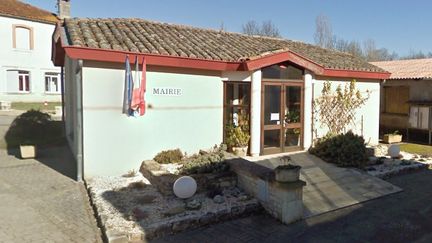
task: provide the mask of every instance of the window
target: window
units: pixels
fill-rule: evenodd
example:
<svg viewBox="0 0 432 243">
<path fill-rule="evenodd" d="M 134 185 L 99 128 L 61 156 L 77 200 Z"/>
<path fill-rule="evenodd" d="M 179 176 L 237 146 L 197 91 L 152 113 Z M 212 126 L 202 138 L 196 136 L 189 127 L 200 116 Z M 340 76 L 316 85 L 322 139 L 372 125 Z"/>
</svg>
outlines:
<svg viewBox="0 0 432 243">
<path fill-rule="evenodd" d="M 273 65 L 262 69 L 262 75 L 263 79 L 276 79 L 295 80 L 302 80 L 303 78 L 303 70 L 287 63 L 280 63 L 282 64 Z"/>
<path fill-rule="evenodd" d="M 408 102 L 409 98 L 409 87 L 405 86 L 386 86 L 388 87 L 384 87 L 385 103 L 385 112 L 387 113 L 402 114 L 407 115 L 409 112 L 409 106 Z"/>
<path fill-rule="evenodd" d="M 225 82 L 224 85 L 225 94 L 224 107 L 224 126 L 230 125 L 239 126 L 248 131 L 249 131 L 250 102 L 250 83 L 234 82 Z M 225 137 L 225 131 L 224 133 L 224 139 Z"/>
<path fill-rule="evenodd" d="M 30 92 L 30 74 L 28 71 L 16 70 L 8 70 L 7 73 L 7 91 L 10 92 L 22 92 L 26 93 Z"/>
<path fill-rule="evenodd" d="M 20 25 L 13 25 L 13 48 L 21 50 L 32 50 L 33 48 L 33 30 L 31 27 Z"/>
<path fill-rule="evenodd" d="M 60 93 L 60 82 L 59 73 L 45 73 L 45 92 L 48 93 Z"/>
</svg>

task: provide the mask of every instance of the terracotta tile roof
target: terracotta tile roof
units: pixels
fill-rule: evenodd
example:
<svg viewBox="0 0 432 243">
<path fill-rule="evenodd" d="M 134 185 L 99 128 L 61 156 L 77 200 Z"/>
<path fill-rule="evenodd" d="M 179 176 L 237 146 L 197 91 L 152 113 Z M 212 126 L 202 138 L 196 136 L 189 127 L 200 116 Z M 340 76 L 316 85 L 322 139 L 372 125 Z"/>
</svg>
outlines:
<svg viewBox="0 0 432 243">
<path fill-rule="evenodd" d="M 389 61 L 375 62 L 371 62 L 371 64 L 375 65 L 391 73 L 390 79 L 432 79 L 432 57 L 427 59 L 415 59 L 405 60 Z"/>
<path fill-rule="evenodd" d="M 19 18 L 35 21 L 54 24 L 57 23 L 58 19 L 55 14 L 50 12 L 22 2 L 17 0 L 1 0 L 0 5 L 0 16 L 4 16 L 8 17 Z"/>
<path fill-rule="evenodd" d="M 383 70 L 349 54 L 321 48 L 313 45 L 284 39 L 252 36 L 236 33 L 224 32 L 213 30 L 197 28 L 186 26 L 155 22 L 139 19 L 80 19 L 74 18 L 65 20 L 65 31 L 68 38 L 69 45 L 73 46 L 146 53 L 204 59 L 237 62 L 254 59 L 274 53 L 283 52 L 289 50 L 322 66 L 329 69 L 355 70 L 362 71 L 383 72 Z"/>
</svg>

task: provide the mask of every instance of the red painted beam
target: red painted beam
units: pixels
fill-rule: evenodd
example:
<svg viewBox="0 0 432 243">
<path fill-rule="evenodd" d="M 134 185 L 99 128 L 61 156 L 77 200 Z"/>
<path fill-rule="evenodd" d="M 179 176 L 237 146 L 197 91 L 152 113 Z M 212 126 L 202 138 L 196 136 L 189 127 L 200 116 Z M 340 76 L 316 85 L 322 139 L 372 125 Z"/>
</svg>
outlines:
<svg viewBox="0 0 432 243">
<path fill-rule="evenodd" d="M 361 71 L 347 70 L 329 69 L 325 69 L 323 74 L 322 75 L 322 76 L 335 77 L 342 77 L 340 78 L 349 77 L 354 78 L 373 79 L 387 79 L 390 77 L 391 73 L 385 72 L 379 72 Z"/>
<path fill-rule="evenodd" d="M 209 70 L 224 71 L 235 71 L 244 69 L 242 63 L 238 62 L 231 62 L 208 60 L 192 58 L 181 57 L 161 55 L 138 53 L 121 51 L 100 49 L 81 47 L 64 47 L 66 54 L 70 57 L 74 59 L 92 60 L 96 61 L 115 62 L 124 63 L 126 55 L 129 55 L 130 60 L 134 60 L 136 56 L 141 57 L 145 56 L 148 65 L 163 66 L 169 67 L 188 68 Z M 142 58 L 138 59 L 142 61 Z"/>
</svg>

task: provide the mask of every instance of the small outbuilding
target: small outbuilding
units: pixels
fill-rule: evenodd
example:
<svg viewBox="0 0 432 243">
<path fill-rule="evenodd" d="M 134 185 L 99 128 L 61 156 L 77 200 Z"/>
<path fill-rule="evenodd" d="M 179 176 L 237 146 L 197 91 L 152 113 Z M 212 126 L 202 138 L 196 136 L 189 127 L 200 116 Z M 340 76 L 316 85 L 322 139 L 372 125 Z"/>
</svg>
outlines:
<svg viewBox="0 0 432 243">
<path fill-rule="evenodd" d="M 413 139 L 417 139 L 422 140 L 425 134 L 430 144 L 431 143 L 432 115 L 432 58 L 424 59 L 398 60 L 394 61 L 372 62 L 371 64 L 375 65 L 391 73 L 390 77 L 382 83 L 380 108 L 381 112 L 380 123 L 381 132 L 391 132 L 398 131 L 407 135 Z"/>
<path fill-rule="evenodd" d="M 178 148 L 190 154 L 224 142 L 226 124 L 243 122 L 248 124 L 250 136 L 249 153 L 252 156 L 306 149 L 310 147 L 317 134 L 326 134 L 318 122 L 314 122 L 312 100 L 319 96 L 325 82 L 330 81 L 335 89 L 338 84 L 347 84 L 356 78 L 358 90 L 371 93 L 366 103 L 356 114 L 356 124 L 351 125 L 353 131 L 364 136 L 369 143 L 378 143 L 379 114 L 380 82 L 390 76 L 388 72 L 346 53 L 325 49 L 305 43 L 283 39 L 254 36 L 137 19 L 66 19 L 66 20 L 54 30 L 53 61 L 56 66 L 63 66 L 65 75 L 65 109 L 66 129 L 68 140 L 79 166 L 79 177 L 119 174 L 138 167 L 143 160 L 153 158 L 155 154 L 163 150 Z M 146 61 L 146 114 L 140 117 L 130 117 L 122 113 L 125 84 L 125 61 L 127 56 L 132 63 L 137 56 L 140 66 L 144 57 Z"/>
</svg>

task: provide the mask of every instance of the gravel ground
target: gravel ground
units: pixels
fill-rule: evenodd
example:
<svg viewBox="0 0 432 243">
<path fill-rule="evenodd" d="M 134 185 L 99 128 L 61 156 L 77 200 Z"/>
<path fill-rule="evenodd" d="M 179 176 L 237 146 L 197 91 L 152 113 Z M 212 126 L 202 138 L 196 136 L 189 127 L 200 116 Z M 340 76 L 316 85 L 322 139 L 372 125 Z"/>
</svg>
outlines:
<svg viewBox="0 0 432 243">
<path fill-rule="evenodd" d="M 379 163 L 378 164 L 367 166 L 365 169 L 368 174 L 378 177 L 383 178 L 402 173 L 406 171 L 421 169 L 426 168 L 432 165 L 432 158 L 409 153 L 405 152 L 400 152 L 400 158 L 396 159 L 390 158 L 390 156 L 372 157 L 369 159 L 373 162 Z"/>
<path fill-rule="evenodd" d="M 135 238 L 153 238 L 153 236 L 161 235 L 160 232 L 155 232 L 162 228 L 171 227 L 173 228 L 167 232 L 174 231 L 181 231 L 189 227 L 184 221 L 188 219 L 194 220 L 195 224 L 197 220 L 209 215 L 216 217 L 232 213 L 232 208 L 241 208 L 243 210 L 251 205 L 260 208 L 257 200 L 248 196 L 235 187 L 224 190 L 221 194 L 223 202 L 217 203 L 211 198 L 202 193 L 194 195 L 191 199 L 184 200 L 171 196 L 164 196 L 144 177 L 139 172 L 133 176 L 129 177 L 118 176 L 102 177 L 95 177 L 87 181 L 90 192 L 92 198 L 103 226 L 108 234 L 125 235 L 128 239 Z M 188 208 L 196 202 L 201 205 L 196 209 Z M 175 223 L 181 223 L 184 224 L 180 226 Z M 195 228 L 197 225 L 189 225 Z"/>
</svg>

